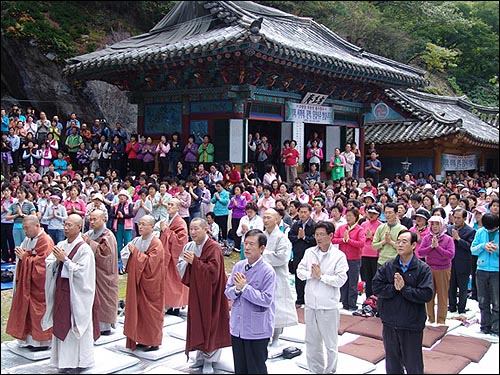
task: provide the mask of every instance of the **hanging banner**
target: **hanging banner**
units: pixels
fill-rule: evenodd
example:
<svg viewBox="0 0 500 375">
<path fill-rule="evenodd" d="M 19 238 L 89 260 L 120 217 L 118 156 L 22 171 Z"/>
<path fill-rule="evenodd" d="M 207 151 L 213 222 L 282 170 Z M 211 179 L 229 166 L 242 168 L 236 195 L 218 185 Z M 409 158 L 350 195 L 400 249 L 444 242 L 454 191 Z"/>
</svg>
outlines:
<svg viewBox="0 0 500 375">
<path fill-rule="evenodd" d="M 300 122 L 306 123 L 329 124 L 333 124 L 333 117 L 334 113 L 333 111 L 333 107 L 315 105 L 305 104 L 298 103 L 286 102 L 285 111 L 285 121 Z"/>
<path fill-rule="evenodd" d="M 463 155 L 465 156 L 458 155 L 448 154 L 442 153 L 442 170 L 449 171 L 473 170 L 477 169 L 477 164 L 478 162 L 477 155 L 473 154 L 474 155 Z"/>
</svg>

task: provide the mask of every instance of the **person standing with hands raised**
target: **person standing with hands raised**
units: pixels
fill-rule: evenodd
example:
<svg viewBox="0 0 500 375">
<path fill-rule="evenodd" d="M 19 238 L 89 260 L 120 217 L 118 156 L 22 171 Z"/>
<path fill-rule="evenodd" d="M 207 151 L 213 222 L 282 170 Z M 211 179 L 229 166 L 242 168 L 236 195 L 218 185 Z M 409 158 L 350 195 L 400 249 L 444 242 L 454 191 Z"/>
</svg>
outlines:
<svg viewBox="0 0 500 375">
<path fill-rule="evenodd" d="M 402 230 L 398 235 L 396 243 L 398 253 L 396 257 L 385 262 L 377 271 L 373 279 L 373 292 L 378 296 L 377 305 L 379 314 L 383 324 L 383 339 L 386 356 L 386 373 L 390 374 L 401 373 L 416 374 L 422 374 L 424 370 L 422 347 L 423 333 L 427 316 L 425 304 L 433 298 L 433 280 L 430 267 L 414 254 L 417 241 L 417 234 L 408 230 Z"/>
<path fill-rule="evenodd" d="M 337 369 L 338 355 L 338 328 L 340 321 L 339 303 L 340 299 L 340 289 L 347 280 L 348 264 L 345 254 L 339 250 L 338 245 L 331 244 L 336 227 L 329 221 L 320 221 L 314 225 L 314 235 L 317 245 L 306 249 L 304 255 L 297 268 L 297 276 L 300 280 L 307 281 L 305 288 L 305 317 L 306 333 L 305 337 L 307 365 L 310 373 L 320 374 L 335 373 Z M 324 360 L 324 349 L 326 349 L 327 356 Z"/>
<path fill-rule="evenodd" d="M 267 237 L 260 229 L 254 229 L 247 232 L 244 242 L 244 248 L 246 259 L 238 262 L 234 267 L 226 285 L 225 294 L 229 299 L 233 301 L 230 319 L 230 328 L 235 374 L 267 374 L 266 360 L 268 356 L 267 345 L 273 334 L 275 315 L 275 305 L 274 301 L 276 288 L 276 274 L 272 266 L 262 259 L 262 254 L 266 248 Z"/>
</svg>

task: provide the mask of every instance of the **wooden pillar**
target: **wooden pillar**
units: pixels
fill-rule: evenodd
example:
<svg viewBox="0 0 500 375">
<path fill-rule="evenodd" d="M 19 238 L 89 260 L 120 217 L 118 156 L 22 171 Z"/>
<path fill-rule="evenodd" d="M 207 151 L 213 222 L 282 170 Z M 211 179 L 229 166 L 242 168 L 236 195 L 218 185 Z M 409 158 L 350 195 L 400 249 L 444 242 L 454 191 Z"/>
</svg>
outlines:
<svg viewBox="0 0 500 375">
<path fill-rule="evenodd" d="M 361 153 L 360 164 L 359 168 L 358 179 L 360 178 L 364 178 L 364 170 L 366 158 L 365 157 L 365 131 L 363 126 L 362 125 L 359 129 L 359 140 L 358 147 Z"/>
<path fill-rule="evenodd" d="M 442 154 L 443 150 L 442 146 L 438 144 L 439 140 L 435 140 L 434 155 L 434 175 L 436 176 L 442 172 Z"/>
</svg>

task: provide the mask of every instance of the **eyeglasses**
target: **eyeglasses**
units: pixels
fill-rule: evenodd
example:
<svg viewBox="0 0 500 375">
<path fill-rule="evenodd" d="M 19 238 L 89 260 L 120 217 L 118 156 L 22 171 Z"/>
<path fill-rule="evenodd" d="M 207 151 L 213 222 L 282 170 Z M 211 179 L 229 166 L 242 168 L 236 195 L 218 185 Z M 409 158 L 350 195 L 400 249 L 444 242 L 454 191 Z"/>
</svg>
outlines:
<svg viewBox="0 0 500 375">
<path fill-rule="evenodd" d="M 326 233 L 316 233 L 315 232 L 314 237 L 319 238 L 321 238 L 327 236 L 329 235 Z"/>
</svg>

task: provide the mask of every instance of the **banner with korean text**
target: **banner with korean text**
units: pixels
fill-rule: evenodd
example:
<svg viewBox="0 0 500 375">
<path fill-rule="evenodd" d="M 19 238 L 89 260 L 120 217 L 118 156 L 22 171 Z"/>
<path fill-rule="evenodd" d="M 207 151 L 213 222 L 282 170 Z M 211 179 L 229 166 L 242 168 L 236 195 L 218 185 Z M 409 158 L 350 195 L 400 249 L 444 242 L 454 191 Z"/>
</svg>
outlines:
<svg viewBox="0 0 500 375">
<path fill-rule="evenodd" d="M 329 124 L 333 124 L 334 118 L 334 114 L 333 107 L 314 105 L 298 103 L 286 102 L 285 111 L 285 121 L 300 122 L 306 123 Z"/>
<path fill-rule="evenodd" d="M 473 170 L 477 169 L 477 165 L 478 161 L 477 155 L 474 154 L 470 155 L 458 155 L 448 154 L 442 153 L 442 170 L 449 171 Z"/>
</svg>

